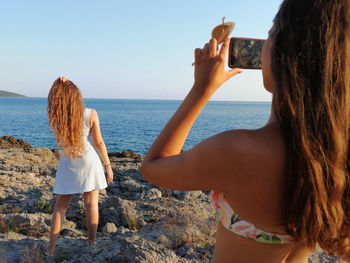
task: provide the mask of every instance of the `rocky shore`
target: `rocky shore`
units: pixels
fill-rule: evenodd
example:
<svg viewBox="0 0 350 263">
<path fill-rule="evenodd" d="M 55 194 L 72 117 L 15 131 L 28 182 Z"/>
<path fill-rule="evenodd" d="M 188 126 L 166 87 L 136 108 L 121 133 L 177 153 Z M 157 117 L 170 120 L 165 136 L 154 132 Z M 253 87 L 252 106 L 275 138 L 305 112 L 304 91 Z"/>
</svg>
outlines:
<svg viewBox="0 0 350 263">
<path fill-rule="evenodd" d="M 187 192 L 173 191 L 156 187 L 145 181 L 138 172 L 143 156 L 131 151 L 109 153 L 115 179 L 106 190 L 100 191 L 99 203 L 100 219 L 96 246 L 87 247 L 87 231 L 85 225 L 85 212 L 82 195 L 75 195 L 67 212 L 66 218 L 53 257 L 45 257 L 40 253 L 39 244 L 48 240 L 51 215 L 56 196 L 52 192 L 59 154 L 56 150 L 45 148 L 33 148 L 22 140 L 6 136 L 0 138 L 0 263 L 25 262 L 173 262 L 210 262 L 215 242 L 215 232 L 218 216 L 213 208 L 209 192 L 195 191 Z M 325 256 L 321 251 L 317 251 L 309 259 L 310 263 L 342 262 L 334 258 Z"/>
</svg>

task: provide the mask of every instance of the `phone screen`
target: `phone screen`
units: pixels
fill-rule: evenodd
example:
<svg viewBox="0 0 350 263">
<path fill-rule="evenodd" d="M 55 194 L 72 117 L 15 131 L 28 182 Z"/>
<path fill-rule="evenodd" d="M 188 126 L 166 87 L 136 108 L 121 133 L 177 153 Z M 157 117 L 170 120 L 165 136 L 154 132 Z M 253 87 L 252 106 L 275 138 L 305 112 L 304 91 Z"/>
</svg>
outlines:
<svg viewBox="0 0 350 263">
<path fill-rule="evenodd" d="M 229 67 L 232 68 L 258 69 L 261 69 L 261 54 L 262 50 L 265 40 L 259 39 L 237 38 L 230 38 L 229 59 Z"/>
</svg>

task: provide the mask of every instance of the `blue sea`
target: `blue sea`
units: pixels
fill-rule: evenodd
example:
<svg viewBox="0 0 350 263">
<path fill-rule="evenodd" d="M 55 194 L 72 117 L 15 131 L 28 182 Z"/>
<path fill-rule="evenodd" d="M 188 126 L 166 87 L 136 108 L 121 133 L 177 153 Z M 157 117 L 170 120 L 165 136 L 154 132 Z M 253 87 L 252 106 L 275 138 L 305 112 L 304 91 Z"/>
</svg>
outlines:
<svg viewBox="0 0 350 263">
<path fill-rule="evenodd" d="M 101 130 L 108 152 L 132 150 L 144 155 L 166 123 L 174 113 L 180 104 L 180 100 L 138 100 L 116 99 L 85 99 L 85 105 L 89 108 L 94 108 L 98 113 L 100 121 Z M 262 126 L 267 122 L 270 112 L 271 102 L 234 102 L 210 101 L 206 106 L 195 123 L 184 145 L 184 149 L 188 149 L 202 140 L 220 132 L 231 129 L 255 129 Z M 0 136 L 13 136 L 26 141 L 34 147 L 41 147 L 56 148 L 54 137 L 48 127 L 47 112 L 47 98 L 0 98 Z"/>
</svg>

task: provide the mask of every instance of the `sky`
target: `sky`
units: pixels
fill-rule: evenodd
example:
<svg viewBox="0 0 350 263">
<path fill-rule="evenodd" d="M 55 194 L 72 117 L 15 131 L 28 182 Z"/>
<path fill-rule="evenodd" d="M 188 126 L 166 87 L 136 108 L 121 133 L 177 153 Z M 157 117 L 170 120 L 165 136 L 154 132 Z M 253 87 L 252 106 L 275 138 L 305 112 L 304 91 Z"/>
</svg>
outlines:
<svg viewBox="0 0 350 263">
<path fill-rule="evenodd" d="M 159 99 L 182 100 L 193 85 L 193 69 L 192 65 L 194 49 L 202 46 L 209 41 L 212 29 L 222 22 L 222 17 L 226 17 L 225 22 L 234 21 L 236 25 L 230 37 L 245 37 L 266 39 L 274 17 L 282 0 L 250 0 L 240 1 L 236 0 L 224 1 L 202 0 L 113 0 L 62 0 L 58 1 L 36 0 L 0 0 L 0 51 L 0 89 L 18 93 L 33 97 L 46 97 L 53 82 L 59 76 L 64 76 L 73 81 L 80 89 L 85 98 L 148 99 Z M 263 88 L 261 70 L 247 70 L 225 83 L 213 96 L 212 100 L 235 101 L 271 101 L 271 95 Z"/>
</svg>

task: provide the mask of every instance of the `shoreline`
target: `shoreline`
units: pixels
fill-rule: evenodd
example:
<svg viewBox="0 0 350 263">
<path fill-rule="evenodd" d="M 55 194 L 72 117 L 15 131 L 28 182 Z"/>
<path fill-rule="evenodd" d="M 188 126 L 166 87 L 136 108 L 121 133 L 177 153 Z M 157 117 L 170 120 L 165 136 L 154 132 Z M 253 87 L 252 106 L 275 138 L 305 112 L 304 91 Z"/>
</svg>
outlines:
<svg viewBox="0 0 350 263">
<path fill-rule="evenodd" d="M 34 147 L 30 144 L 22 139 L 17 139 L 13 136 L 4 136 L 0 137 L 0 149 L 16 148 L 20 148 L 25 150 L 37 148 L 45 148 L 51 150 L 59 159 L 59 151 L 57 148 L 45 147 Z M 127 150 L 107 152 L 109 157 L 132 158 L 139 160 L 143 160 L 143 155 L 137 152 L 130 149 Z"/>
</svg>

